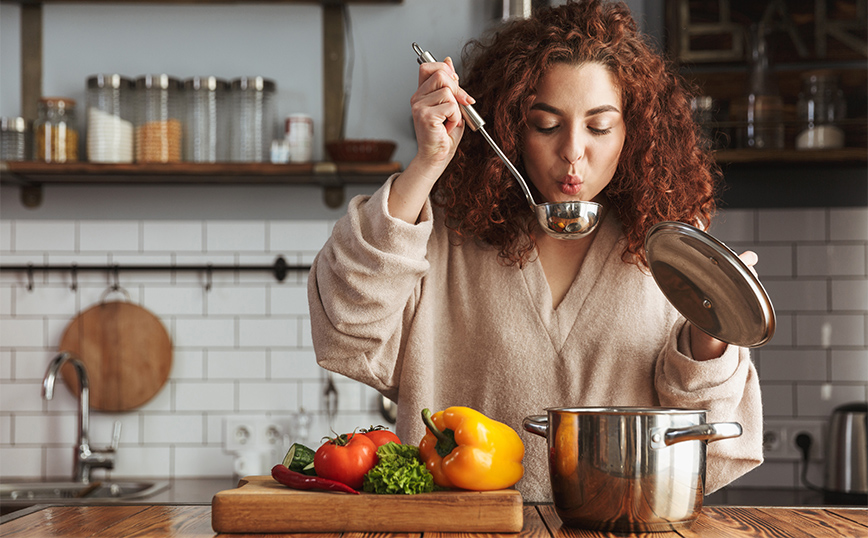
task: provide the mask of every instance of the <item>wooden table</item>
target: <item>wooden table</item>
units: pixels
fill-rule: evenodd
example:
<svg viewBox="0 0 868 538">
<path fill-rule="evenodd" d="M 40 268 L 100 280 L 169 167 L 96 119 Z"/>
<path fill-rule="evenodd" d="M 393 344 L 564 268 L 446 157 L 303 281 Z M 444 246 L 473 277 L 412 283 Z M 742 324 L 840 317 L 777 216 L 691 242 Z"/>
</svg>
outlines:
<svg viewBox="0 0 868 538">
<path fill-rule="evenodd" d="M 868 508 L 800 508 L 720 506 L 704 507 L 701 515 L 687 531 L 634 534 L 599 532 L 564 527 L 551 505 L 524 505 L 524 528 L 521 533 L 503 535 L 525 538 L 579 538 L 643 536 L 647 538 L 689 538 L 788 537 L 821 538 L 826 537 L 863 538 L 868 536 Z M 199 538 L 216 536 L 211 527 L 211 508 L 209 504 L 152 504 L 118 505 L 107 505 L 35 507 L 22 511 L 22 516 L 9 515 L 0 527 L 0 537 L 9 538 L 92 537 L 158 537 Z M 465 534 L 425 533 L 425 538 L 471 537 L 476 536 L 492 538 L 494 534 Z M 304 534 L 310 538 L 322 536 L 332 538 L 362 538 L 369 535 L 361 533 Z M 422 538 L 422 533 L 380 534 L 381 537 Z M 243 535 L 233 534 L 225 537 L 265 538 L 262 534 Z"/>
</svg>

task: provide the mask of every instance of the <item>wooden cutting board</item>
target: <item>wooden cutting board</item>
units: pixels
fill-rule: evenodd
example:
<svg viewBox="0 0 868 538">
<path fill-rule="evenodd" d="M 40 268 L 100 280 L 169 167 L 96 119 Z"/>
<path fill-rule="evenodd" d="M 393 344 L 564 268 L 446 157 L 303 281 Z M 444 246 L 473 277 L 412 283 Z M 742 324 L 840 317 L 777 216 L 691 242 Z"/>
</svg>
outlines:
<svg viewBox="0 0 868 538">
<path fill-rule="evenodd" d="M 294 490 L 277 482 L 270 476 L 250 476 L 241 480 L 238 488 L 219 492 L 212 499 L 212 529 L 219 533 L 373 532 L 520 532 L 523 526 L 523 500 L 518 490 L 502 490 L 483 492 L 461 491 L 446 491 L 412 495 L 382 495 L 363 493 L 356 495 L 335 492 Z"/>
<path fill-rule="evenodd" d="M 172 362 L 172 344 L 168 334 L 159 318 L 143 307 L 124 301 L 99 302 L 78 315 L 68 326 L 61 340 L 60 351 L 70 351 L 85 364 L 88 372 L 91 408 L 113 412 L 127 411 L 138 408 L 156 395 L 168 379 Z M 61 371 L 66 385 L 75 393 L 78 389 L 78 382 L 72 365 L 66 364 Z"/>
</svg>

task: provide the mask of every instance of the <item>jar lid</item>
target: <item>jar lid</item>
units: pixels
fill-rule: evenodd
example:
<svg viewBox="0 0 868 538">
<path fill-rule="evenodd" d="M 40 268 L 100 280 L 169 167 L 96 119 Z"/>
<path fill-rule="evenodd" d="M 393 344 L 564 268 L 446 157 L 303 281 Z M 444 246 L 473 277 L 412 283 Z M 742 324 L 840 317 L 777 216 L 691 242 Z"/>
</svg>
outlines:
<svg viewBox="0 0 868 538">
<path fill-rule="evenodd" d="M 181 89 L 181 83 L 179 79 L 165 74 L 157 74 L 155 75 L 144 75 L 137 78 L 135 83 L 137 88 L 152 89 Z"/>
<path fill-rule="evenodd" d="M 234 79 L 231 84 L 232 90 L 249 90 L 273 92 L 276 88 L 276 83 L 272 80 L 259 76 L 247 77 L 245 76 Z"/>
<path fill-rule="evenodd" d="M 11 131 L 18 132 L 27 132 L 27 126 L 26 122 L 23 117 L 0 117 L 0 130 L 7 132 Z"/>
<path fill-rule="evenodd" d="M 39 103 L 49 106 L 58 108 L 69 109 L 74 107 L 76 103 L 74 99 L 62 97 L 43 97 L 39 99 Z"/>
<path fill-rule="evenodd" d="M 287 115 L 287 119 L 291 120 L 308 121 L 312 120 L 312 118 L 309 114 L 303 113 L 294 113 Z"/>
<path fill-rule="evenodd" d="M 219 89 L 225 90 L 229 88 L 229 84 L 226 80 L 211 76 L 195 76 L 185 80 L 184 85 L 185 89 L 215 91 Z"/>
<path fill-rule="evenodd" d="M 122 88 L 132 88 L 134 83 L 131 79 L 118 74 L 96 74 L 87 78 L 87 89 L 104 88 L 112 88 L 117 89 Z"/>
</svg>

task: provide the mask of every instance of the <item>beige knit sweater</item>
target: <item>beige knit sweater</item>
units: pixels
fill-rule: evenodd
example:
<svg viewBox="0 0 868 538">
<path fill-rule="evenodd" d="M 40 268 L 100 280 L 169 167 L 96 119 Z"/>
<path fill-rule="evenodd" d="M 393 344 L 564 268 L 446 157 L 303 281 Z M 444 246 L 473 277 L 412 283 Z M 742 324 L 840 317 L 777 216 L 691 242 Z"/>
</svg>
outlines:
<svg viewBox="0 0 868 538">
<path fill-rule="evenodd" d="M 681 315 L 669 304 L 648 273 L 621 260 L 623 234 L 614 215 L 605 216 L 576 280 L 556 310 L 541 265 L 534 261 L 521 268 L 499 264 L 496 250 L 484 245 L 458 241 L 428 204 L 416 226 L 389 216 L 386 206 L 392 178 L 372 196 L 355 197 L 312 266 L 308 289 L 314 347 L 319 365 L 369 385 L 398 403 L 397 433 L 404 442 L 418 444 L 424 433 L 419 411 L 427 407 L 434 412 L 454 405 L 469 406 L 518 430 L 526 446 L 525 475 L 517 486 L 527 502 L 551 500 L 545 439 L 522 430 L 522 419 L 556 406 L 659 406 L 707 409 L 707 422 L 737 421 L 745 428 L 742 437 L 708 443 L 707 494 L 725 485 L 762 462 L 762 413 L 758 378 L 747 349 L 729 346 L 722 357 L 704 362 L 693 361 L 689 355 L 689 332 Z"/>
</svg>

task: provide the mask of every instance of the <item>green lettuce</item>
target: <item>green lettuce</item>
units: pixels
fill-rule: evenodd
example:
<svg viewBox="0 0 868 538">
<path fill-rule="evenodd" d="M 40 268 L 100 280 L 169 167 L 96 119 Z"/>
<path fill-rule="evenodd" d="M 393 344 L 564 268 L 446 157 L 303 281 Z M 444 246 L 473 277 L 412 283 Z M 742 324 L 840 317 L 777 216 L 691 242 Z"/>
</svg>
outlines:
<svg viewBox="0 0 868 538">
<path fill-rule="evenodd" d="M 364 492 L 382 494 L 414 494 L 434 491 L 435 487 L 431 473 L 427 470 L 419 455 L 419 447 L 391 442 L 380 446 L 376 452 L 380 462 L 364 476 L 363 487 Z"/>
</svg>

